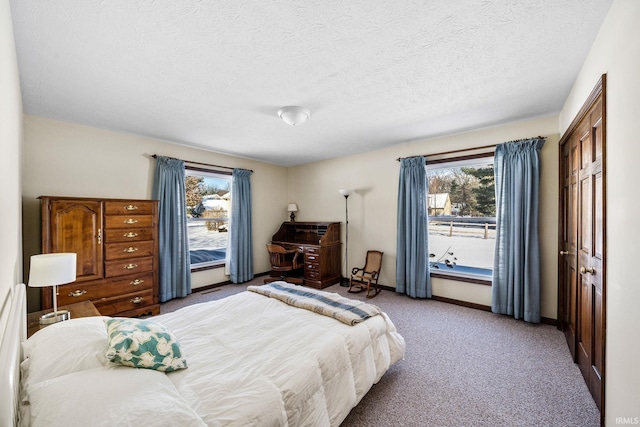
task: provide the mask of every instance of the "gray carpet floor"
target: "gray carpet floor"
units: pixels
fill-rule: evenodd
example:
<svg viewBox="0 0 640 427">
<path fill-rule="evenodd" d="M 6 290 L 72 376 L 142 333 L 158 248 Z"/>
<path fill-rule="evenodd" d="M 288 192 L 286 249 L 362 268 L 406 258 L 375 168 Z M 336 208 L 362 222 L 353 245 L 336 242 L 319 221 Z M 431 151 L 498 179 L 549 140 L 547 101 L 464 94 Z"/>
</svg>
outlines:
<svg viewBox="0 0 640 427">
<path fill-rule="evenodd" d="M 431 300 L 417 300 L 388 291 L 383 291 L 370 301 L 387 313 L 405 339 L 407 346 L 405 359 L 395 364 L 350 413 L 342 426 L 386 426 L 599 426 L 599 413 L 577 367 L 572 361 L 563 334 L 553 326 L 528 324 L 508 317 Z M 222 298 L 244 290 L 248 284 L 262 284 L 262 277 L 241 285 L 229 285 L 194 293 L 188 297 L 167 302 L 160 307 L 163 314 L 187 305 Z M 323 290 L 358 299 L 365 299 L 363 294 L 348 294 L 345 288 L 335 285 Z"/>
</svg>

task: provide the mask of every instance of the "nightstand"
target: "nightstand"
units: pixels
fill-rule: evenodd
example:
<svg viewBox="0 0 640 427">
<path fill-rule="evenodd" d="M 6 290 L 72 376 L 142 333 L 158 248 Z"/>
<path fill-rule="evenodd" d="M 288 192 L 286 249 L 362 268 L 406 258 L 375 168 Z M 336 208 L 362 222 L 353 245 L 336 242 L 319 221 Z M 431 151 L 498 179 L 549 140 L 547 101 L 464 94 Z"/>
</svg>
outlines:
<svg viewBox="0 0 640 427">
<path fill-rule="evenodd" d="M 101 313 L 96 308 L 90 300 L 58 307 L 59 310 L 68 310 L 70 313 L 70 319 L 97 316 L 101 316 Z M 27 337 L 29 337 L 39 330 L 50 325 L 41 325 L 39 322 L 40 317 L 45 314 L 53 311 L 53 309 L 49 309 L 27 314 Z"/>
</svg>

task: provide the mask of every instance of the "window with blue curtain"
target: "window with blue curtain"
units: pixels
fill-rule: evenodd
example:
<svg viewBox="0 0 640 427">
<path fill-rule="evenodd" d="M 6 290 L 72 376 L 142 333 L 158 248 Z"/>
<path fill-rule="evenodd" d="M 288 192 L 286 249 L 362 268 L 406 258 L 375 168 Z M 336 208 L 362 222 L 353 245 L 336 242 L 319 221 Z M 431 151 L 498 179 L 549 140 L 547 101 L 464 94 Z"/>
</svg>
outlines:
<svg viewBox="0 0 640 427">
<path fill-rule="evenodd" d="M 232 283 L 242 283 L 250 280 L 254 277 L 253 268 L 252 235 L 252 202 L 251 183 L 250 178 L 253 172 L 249 170 L 241 169 L 234 169 L 232 175 L 232 185 L 231 198 L 232 202 L 231 211 L 228 264 L 229 271 Z"/>
<path fill-rule="evenodd" d="M 191 277 L 190 272 L 185 193 L 185 168 L 183 160 L 157 156 L 152 194 L 153 198 L 159 200 L 158 220 L 159 262 L 159 302 L 165 302 L 177 297 L 184 297 L 191 293 Z"/>
<path fill-rule="evenodd" d="M 540 300 L 541 274 L 540 270 L 539 221 L 540 151 L 545 142 L 542 137 L 500 144 L 496 148 L 494 162 L 496 201 L 496 220 L 497 224 L 492 291 L 492 312 L 505 314 L 534 323 L 540 323 Z"/>
<path fill-rule="evenodd" d="M 397 215 L 397 245 L 396 268 L 396 292 L 404 293 L 413 298 L 431 298 L 431 282 L 429 274 L 428 229 L 427 204 L 428 191 L 427 182 L 425 157 L 416 157 L 401 159 L 399 181 Z"/>
</svg>

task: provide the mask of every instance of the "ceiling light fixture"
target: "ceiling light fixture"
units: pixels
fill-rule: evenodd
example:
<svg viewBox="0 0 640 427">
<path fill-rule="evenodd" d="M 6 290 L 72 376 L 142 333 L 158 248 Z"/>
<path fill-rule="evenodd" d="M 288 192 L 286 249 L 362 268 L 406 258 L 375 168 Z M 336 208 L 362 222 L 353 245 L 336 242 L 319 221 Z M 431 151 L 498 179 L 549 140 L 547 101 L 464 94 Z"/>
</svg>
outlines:
<svg viewBox="0 0 640 427">
<path fill-rule="evenodd" d="M 286 106 L 278 110 L 278 115 L 283 121 L 289 125 L 294 126 L 300 125 L 306 121 L 310 116 L 310 112 L 308 109 L 298 106 Z"/>
</svg>

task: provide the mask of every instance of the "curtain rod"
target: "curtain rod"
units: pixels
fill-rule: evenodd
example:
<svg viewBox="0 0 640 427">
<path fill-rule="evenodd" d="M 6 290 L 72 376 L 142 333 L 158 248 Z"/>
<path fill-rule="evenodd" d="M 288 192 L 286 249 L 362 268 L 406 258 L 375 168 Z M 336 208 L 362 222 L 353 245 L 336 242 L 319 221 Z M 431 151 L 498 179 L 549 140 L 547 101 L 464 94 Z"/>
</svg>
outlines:
<svg viewBox="0 0 640 427">
<path fill-rule="evenodd" d="M 172 157 L 164 156 L 162 157 L 166 157 L 177 160 L 181 160 L 187 163 L 198 165 L 228 169 L 232 170 L 236 168 L 224 166 L 198 162 L 180 159 Z M 151 157 L 152 157 L 157 160 L 158 155 L 154 153 Z M 250 172 L 254 172 L 253 170 L 249 170 Z"/>
<path fill-rule="evenodd" d="M 496 148 L 498 144 L 493 144 L 484 146 L 465 148 L 467 149 L 461 149 L 448 151 L 436 153 L 421 155 L 424 157 L 431 157 L 443 155 L 459 153 L 472 151 L 491 148 Z M 546 139 L 546 137 L 539 136 L 535 138 L 526 138 L 518 140 L 508 141 L 507 143 L 517 142 L 524 141 L 530 139 Z M 398 158 L 395 160 L 399 161 L 405 158 L 410 158 L 405 156 L 404 158 Z M 414 155 L 409 157 L 415 157 Z"/>
</svg>

